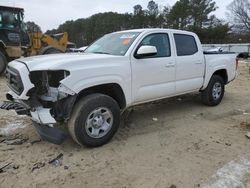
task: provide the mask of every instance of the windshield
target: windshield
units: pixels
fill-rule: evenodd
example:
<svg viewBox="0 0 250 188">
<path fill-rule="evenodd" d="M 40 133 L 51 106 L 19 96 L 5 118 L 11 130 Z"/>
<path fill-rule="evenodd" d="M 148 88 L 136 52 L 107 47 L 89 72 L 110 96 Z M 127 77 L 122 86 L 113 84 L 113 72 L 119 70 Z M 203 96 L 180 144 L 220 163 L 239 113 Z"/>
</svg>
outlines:
<svg viewBox="0 0 250 188">
<path fill-rule="evenodd" d="M 20 27 L 19 23 L 20 23 L 21 20 L 22 22 L 22 15 L 21 17 L 20 12 L 3 11 L 0 11 L 0 28 L 16 29 L 16 28 Z"/>
<path fill-rule="evenodd" d="M 114 33 L 108 34 L 102 37 L 89 46 L 85 51 L 87 53 L 95 53 L 106 54 L 115 55 L 124 56 L 131 45 L 140 33 L 138 32 L 128 32 L 124 33 Z"/>
</svg>

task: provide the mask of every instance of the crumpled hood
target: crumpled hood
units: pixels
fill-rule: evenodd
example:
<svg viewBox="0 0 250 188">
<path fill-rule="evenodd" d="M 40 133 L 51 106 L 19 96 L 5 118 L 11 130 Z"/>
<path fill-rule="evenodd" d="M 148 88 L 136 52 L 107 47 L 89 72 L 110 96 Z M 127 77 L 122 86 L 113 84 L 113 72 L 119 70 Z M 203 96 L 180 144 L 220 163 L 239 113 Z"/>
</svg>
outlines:
<svg viewBox="0 0 250 188">
<path fill-rule="evenodd" d="M 119 58 L 121 56 L 116 56 L 103 54 L 99 54 L 81 53 L 68 53 L 64 54 L 57 54 L 45 55 L 29 57 L 25 58 L 21 58 L 15 61 L 17 61 L 25 63 L 29 70 L 29 71 L 50 70 L 69 70 L 75 67 L 76 65 L 77 67 L 81 64 L 85 64 L 84 65 L 96 63 L 101 61 L 115 58 Z"/>
</svg>

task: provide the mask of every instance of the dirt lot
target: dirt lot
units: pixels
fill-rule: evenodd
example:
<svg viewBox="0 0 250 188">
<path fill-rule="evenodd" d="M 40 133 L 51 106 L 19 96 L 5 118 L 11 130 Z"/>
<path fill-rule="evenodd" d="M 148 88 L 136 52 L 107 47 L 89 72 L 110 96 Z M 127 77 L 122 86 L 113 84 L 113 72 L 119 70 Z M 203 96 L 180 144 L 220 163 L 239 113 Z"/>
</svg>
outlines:
<svg viewBox="0 0 250 188">
<path fill-rule="evenodd" d="M 165 188 L 220 187 L 249 187 L 250 173 L 250 159 L 249 155 L 250 141 L 245 135 L 250 129 L 250 83 L 249 64 L 241 61 L 238 79 L 227 86 L 224 100 L 221 105 L 214 107 L 208 107 L 201 104 L 197 94 L 183 96 L 136 107 L 130 115 L 126 117 L 114 139 L 108 144 L 102 147 L 93 149 L 77 146 L 70 138 L 63 144 L 59 146 L 39 141 L 39 137 L 36 133 L 29 118 L 16 116 L 14 112 L 8 112 L 0 110 L 0 155 L 0 168 L 9 163 L 11 163 L 0 171 L 0 187 L 79 187 L 112 188 L 148 187 Z M 4 94 L 6 89 L 4 78 L 0 78 L 0 100 L 4 100 Z M 236 172 L 237 180 L 235 185 L 225 178 L 234 178 Z M 64 155 L 50 164 L 49 162 L 60 154 Z M 237 161 L 243 161 L 242 171 L 239 167 Z M 220 168 L 227 176 L 221 179 L 222 175 Z M 11 145 L 14 137 L 17 145 Z M 234 163 L 238 171 L 233 168 Z"/>
</svg>

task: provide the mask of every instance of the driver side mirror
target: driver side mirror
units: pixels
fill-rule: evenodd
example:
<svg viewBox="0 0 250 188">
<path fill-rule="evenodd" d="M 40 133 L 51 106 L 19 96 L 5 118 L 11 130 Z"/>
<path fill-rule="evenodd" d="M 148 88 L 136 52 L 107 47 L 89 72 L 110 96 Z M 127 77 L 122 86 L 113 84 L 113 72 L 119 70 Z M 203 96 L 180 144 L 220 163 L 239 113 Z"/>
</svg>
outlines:
<svg viewBox="0 0 250 188">
<path fill-rule="evenodd" d="M 157 54 L 157 50 L 155 46 L 145 45 L 143 46 L 141 46 L 137 51 L 135 55 L 135 58 L 139 59 L 141 58 L 153 56 Z"/>
</svg>

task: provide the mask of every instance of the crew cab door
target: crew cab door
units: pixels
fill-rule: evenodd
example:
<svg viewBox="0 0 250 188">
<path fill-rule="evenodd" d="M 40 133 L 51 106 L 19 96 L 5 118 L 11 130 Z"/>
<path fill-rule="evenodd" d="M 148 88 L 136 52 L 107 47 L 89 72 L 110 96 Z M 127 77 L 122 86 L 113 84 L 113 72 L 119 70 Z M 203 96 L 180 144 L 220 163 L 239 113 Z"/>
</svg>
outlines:
<svg viewBox="0 0 250 188">
<path fill-rule="evenodd" d="M 189 35 L 190 34 L 173 33 L 173 37 L 175 42 L 176 50 L 176 94 L 186 93 L 187 92 L 199 90 L 202 86 L 204 81 L 205 67 L 205 62 L 204 58 L 203 51 L 201 48 L 201 45 L 197 36 Z"/>
<path fill-rule="evenodd" d="M 152 33 L 154 34 L 149 34 L 144 37 L 140 42 L 133 54 L 131 58 L 132 74 L 132 95 L 134 103 L 139 103 L 165 97 L 171 95 L 175 94 L 175 59 L 173 53 L 173 49 L 171 49 L 173 42 L 170 38 L 168 33 Z M 139 58 L 134 57 L 140 47 L 144 45 L 151 46 L 155 46 L 157 50 L 157 54 L 156 55 Z"/>
</svg>

